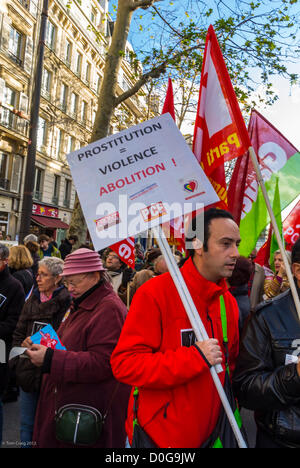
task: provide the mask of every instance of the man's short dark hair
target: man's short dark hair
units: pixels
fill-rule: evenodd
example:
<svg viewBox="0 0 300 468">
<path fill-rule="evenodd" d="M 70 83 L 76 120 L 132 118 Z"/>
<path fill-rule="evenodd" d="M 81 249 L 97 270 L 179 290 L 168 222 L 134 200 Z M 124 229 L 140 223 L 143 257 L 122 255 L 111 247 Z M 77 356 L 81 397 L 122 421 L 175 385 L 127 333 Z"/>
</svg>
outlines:
<svg viewBox="0 0 300 468">
<path fill-rule="evenodd" d="M 248 283 L 250 279 L 252 271 L 252 267 L 251 263 L 248 258 L 241 256 L 237 258 L 236 264 L 231 277 L 227 279 L 230 285 L 236 287 L 244 285 Z"/>
<path fill-rule="evenodd" d="M 291 263 L 300 263 L 300 238 L 299 238 L 294 245 L 292 249 L 291 259 Z"/>
<path fill-rule="evenodd" d="M 5 245 L 0 243 L 0 259 L 3 260 L 7 259 L 9 256 L 9 250 Z"/>
<path fill-rule="evenodd" d="M 213 219 L 230 219 L 234 221 L 234 218 L 231 213 L 225 210 L 215 208 L 211 208 L 206 211 L 200 213 L 194 218 L 193 218 L 189 228 L 186 236 L 186 240 L 190 243 L 196 238 L 203 242 L 204 251 L 208 251 L 208 241 L 210 234 L 210 224 Z M 189 251 L 191 256 L 195 255 L 194 254 L 194 249 L 190 248 Z"/>
<path fill-rule="evenodd" d="M 45 234 L 41 234 L 38 239 L 38 242 L 41 243 L 42 241 L 46 241 L 49 242 L 50 240 L 49 236 L 48 236 Z"/>
<path fill-rule="evenodd" d="M 70 235 L 68 238 L 69 241 L 72 240 L 76 243 L 78 240 L 78 236 L 74 235 Z"/>
</svg>

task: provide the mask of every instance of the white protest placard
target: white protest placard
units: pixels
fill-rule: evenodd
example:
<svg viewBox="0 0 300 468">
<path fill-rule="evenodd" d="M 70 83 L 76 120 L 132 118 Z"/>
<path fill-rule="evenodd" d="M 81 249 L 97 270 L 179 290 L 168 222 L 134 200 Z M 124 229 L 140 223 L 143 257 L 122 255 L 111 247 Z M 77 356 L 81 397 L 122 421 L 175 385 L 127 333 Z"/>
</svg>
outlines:
<svg viewBox="0 0 300 468">
<path fill-rule="evenodd" d="M 95 249 L 100 250 L 121 240 L 146 231 L 151 228 L 193 211 L 203 204 L 207 205 L 217 202 L 219 199 L 191 150 L 169 114 L 165 114 L 93 143 L 72 153 L 67 156 L 71 172 L 87 224 Z"/>
</svg>

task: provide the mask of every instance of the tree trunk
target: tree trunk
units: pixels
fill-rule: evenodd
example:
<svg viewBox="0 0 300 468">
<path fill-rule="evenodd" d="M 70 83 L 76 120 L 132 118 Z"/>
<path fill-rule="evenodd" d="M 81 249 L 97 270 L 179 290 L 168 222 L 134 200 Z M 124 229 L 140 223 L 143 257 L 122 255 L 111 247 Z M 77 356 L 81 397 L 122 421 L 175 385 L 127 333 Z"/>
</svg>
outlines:
<svg viewBox="0 0 300 468">
<path fill-rule="evenodd" d="M 118 5 L 118 11 L 111 44 L 108 51 L 106 61 L 102 83 L 98 103 L 98 108 L 90 141 L 91 143 L 107 136 L 109 132 L 110 123 L 116 104 L 116 89 L 118 81 L 118 77 L 123 58 L 123 53 L 125 49 L 133 12 L 132 5 L 132 0 L 121 0 Z M 78 197 L 77 192 L 71 221 L 67 235 L 77 234 L 79 245 L 85 243 L 87 228 L 85 220 Z"/>
</svg>

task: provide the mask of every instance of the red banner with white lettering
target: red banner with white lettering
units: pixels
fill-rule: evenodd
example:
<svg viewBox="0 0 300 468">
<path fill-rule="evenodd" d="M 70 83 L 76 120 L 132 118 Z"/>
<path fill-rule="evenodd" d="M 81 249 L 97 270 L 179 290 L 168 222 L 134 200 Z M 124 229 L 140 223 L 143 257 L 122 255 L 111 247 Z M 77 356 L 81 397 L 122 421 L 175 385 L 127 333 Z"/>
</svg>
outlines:
<svg viewBox="0 0 300 468">
<path fill-rule="evenodd" d="M 216 35 L 211 25 L 208 30 L 206 41 L 202 71 L 197 116 L 195 124 L 194 140 L 193 151 L 207 176 L 210 177 L 219 166 L 224 164 L 224 162 L 243 155 L 251 145 L 249 137 L 237 100 L 226 66 Z M 214 187 L 221 200 L 226 200 L 226 187 Z"/>
<path fill-rule="evenodd" d="M 125 239 L 110 246 L 110 247 L 120 258 L 126 264 L 133 269 L 135 268 L 135 242 L 133 237 L 128 237 L 130 238 Z"/>
<path fill-rule="evenodd" d="M 293 209 L 291 212 L 284 221 L 283 223 L 283 227 L 284 237 L 286 245 L 286 250 L 290 251 L 295 243 L 299 238 L 300 234 L 300 199 L 297 204 Z"/>
</svg>

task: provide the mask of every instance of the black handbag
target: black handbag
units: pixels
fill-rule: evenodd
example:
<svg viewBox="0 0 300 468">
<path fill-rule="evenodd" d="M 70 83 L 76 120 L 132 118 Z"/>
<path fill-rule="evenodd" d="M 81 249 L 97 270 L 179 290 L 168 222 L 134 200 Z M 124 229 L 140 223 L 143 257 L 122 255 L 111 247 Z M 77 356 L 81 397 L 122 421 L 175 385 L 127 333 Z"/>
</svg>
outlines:
<svg viewBox="0 0 300 468">
<path fill-rule="evenodd" d="M 103 426 L 111 406 L 120 384 L 118 383 L 113 393 L 106 410 L 103 415 L 98 409 L 90 406 L 79 404 L 68 404 L 63 406 L 56 411 L 55 418 L 55 432 L 57 440 L 61 442 L 73 445 L 86 446 L 92 446 L 96 444 L 100 437 L 103 430 Z"/>
</svg>

